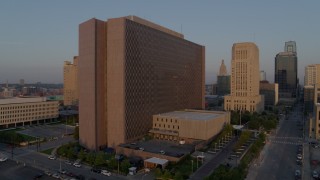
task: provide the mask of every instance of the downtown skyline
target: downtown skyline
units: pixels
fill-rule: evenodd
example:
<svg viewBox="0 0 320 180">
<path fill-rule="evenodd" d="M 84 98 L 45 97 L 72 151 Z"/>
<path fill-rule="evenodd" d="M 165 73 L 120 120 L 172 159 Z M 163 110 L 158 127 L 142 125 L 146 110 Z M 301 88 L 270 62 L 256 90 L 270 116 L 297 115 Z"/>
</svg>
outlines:
<svg viewBox="0 0 320 180">
<path fill-rule="evenodd" d="M 15 83 L 24 78 L 26 82 L 63 83 L 63 64 L 65 60 L 72 60 L 72 57 L 78 55 L 78 25 L 82 22 L 93 17 L 104 20 L 114 17 L 136 15 L 178 32 L 182 32 L 186 39 L 202 45 L 206 47 L 206 83 L 215 83 L 219 70 L 221 59 L 225 60 L 227 71 L 230 72 L 231 54 L 232 43 L 243 42 L 255 42 L 260 50 L 260 70 L 267 72 L 267 81 L 274 82 L 274 59 L 277 53 L 284 51 L 284 42 L 292 40 L 297 42 L 299 84 L 303 84 L 305 66 L 319 62 L 317 55 L 317 49 L 320 45 L 320 38 L 316 36 L 320 29 L 320 25 L 315 23 L 320 14 L 317 9 L 319 2 L 305 3 L 297 1 L 265 2 L 246 1 L 241 3 L 233 1 L 221 2 L 215 2 L 205 1 L 200 3 L 191 1 L 159 2 L 138 1 L 134 3 L 129 1 L 111 2 L 96 1 L 95 3 L 89 3 L 82 1 L 62 1 L 48 2 L 32 1 L 28 2 L 18 1 L 0 3 L 0 20 L 2 24 L 0 31 L 0 84 L 6 82 Z"/>
</svg>

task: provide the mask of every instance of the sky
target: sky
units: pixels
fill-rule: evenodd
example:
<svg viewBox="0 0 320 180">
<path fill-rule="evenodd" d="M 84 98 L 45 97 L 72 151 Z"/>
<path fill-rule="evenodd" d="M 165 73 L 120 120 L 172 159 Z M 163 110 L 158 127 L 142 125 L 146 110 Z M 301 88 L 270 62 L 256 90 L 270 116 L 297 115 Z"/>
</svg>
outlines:
<svg viewBox="0 0 320 180">
<path fill-rule="evenodd" d="M 222 1 L 208 0 L 174 0 L 163 0 L 159 1 L 145 0 L 86 0 L 57 0 L 53 1 L 45 0 L 2 0 L 0 4 L 0 84 L 9 81 L 9 83 L 17 83 L 20 79 L 24 79 L 26 83 L 40 82 L 45 83 L 63 83 L 63 64 L 65 60 L 72 60 L 73 56 L 78 55 L 78 28 L 79 24 L 94 17 L 101 20 L 130 15 L 135 15 L 178 32 L 182 32 L 186 39 L 206 47 L 206 83 L 215 83 L 221 60 L 224 59 L 229 74 L 231 59 L 231 49 L 234 42 L 255 42 L 259 48 L 260 60 L 260 70 L 266 71 L 268 80 L 274 83 L 274 58 L 277 53 L 284 51 L 284 42 L 292 40 L 297 42 L 298 66 L 298 77 L 303 85 L 304 69 L 306 65 L 320 63 L 319 51 L 320 47 L 320 9 L 320 1 L 316 0 L 303 1 L 299 0 L 267 0 L 263 1 L 251 0 L 226 0 Z"/>
</svg>

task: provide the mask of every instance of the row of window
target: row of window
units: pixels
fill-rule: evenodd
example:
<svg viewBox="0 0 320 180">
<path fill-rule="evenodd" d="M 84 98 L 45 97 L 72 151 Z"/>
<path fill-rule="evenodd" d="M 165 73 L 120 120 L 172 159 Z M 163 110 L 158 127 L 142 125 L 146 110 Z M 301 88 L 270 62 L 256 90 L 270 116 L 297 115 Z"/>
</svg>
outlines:
<svg viewBox="0 0 320 180">
<path fill-rule="evenodd" d="M 54 110 L 58 111 L 58 109 L 54 107 L 52 108 L 48 108 L 44 109 L 46 108 L 34 109 L 25 109 L 21 110 L 9 111 L 1 111 L 0 114 L 11 114 L 16 113 L 31 112 L 35 112 L 39 111 L 42 112 L 40 111 L 50 110 Z"/>
<path fill-rule="evenodd" d="M 166 127 L 166 124 L 159 124 L 155 123 L 154 126 L 155 127 L 161 127 L 171 129 L 169 128 L 174 129 L 179 129 L 179 126 L 177 125 L 167 125 Z"/>
<path fill-rule="evenodd" d="M 28 105 L 22 105 L 12 106 L 0 107 L 0 110 L 12 110 L 16 109 L 29 108 L 45 107 L 51 106 L 53 107 L 57 107 L 57 104 L 53 104 L 52 103 L 48 104 L 44 104 Z"/>
<path fill-rule="evenodd" d="M 56 118 L 56 116 L 54 115 L 48 115 L 46 116 L 30 117 L 16 119 L 6 120 L 0 120 L 0 124 L 16 123 L 19 122 L 30 121 L 43 119 Z"/>
<path fill-rule="evenodd" d="M 35 115 L 48 114 L 59 114 L 55 111 L 48 111 L 46 112 L 32 113 L 20 114 L 8 115 L 4 115 L 0 116 L 1 119 L 6 118 L 18 117 Z"/>
<path fill-rule="evenodd" d="M 157 118 L 157 122 L 162 121 L 160 122 L 165 122 L 163 121 L 168 122 L 168 119 L 170 123 L 171 122 L 172 124 L 173 120 L 176 124 L 177 122 L 176 118 L 175 120 L 171 119 L 163 118 Z"/>
</svg>

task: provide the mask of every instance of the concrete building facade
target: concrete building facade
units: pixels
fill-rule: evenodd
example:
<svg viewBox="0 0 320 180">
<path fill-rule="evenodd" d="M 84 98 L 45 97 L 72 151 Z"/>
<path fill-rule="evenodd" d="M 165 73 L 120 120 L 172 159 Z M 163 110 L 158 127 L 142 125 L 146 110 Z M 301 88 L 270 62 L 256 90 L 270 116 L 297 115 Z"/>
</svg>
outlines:
<svg viewBox="0 0 320 180">
<path fill-rule="evenodd" d="M 15 127 L 27 125 L 30 125 L 34 123 L 45 122 L 55 120 L 53 119 L 58 118 L 59 114 L 58 109 L 59 111 L 59 105 L 58 101 L 47 101 L 45 97 L 26 97 L 22 98 L 18 98 L 0 99 L 0 127 L 3 128 Z"/>
<path fill-rule="evenodd" d="M 274 83 L 262 82 L 264 81 L 260 82 L 260 94 L 263 95 L 264 95 L 264 103 L 265 109 L 269 109 L 272 110 L 278 103 L 278 84 Z"/>
<path fill-rule="evenodd" d="M 258 48 L 255 44 L 250 42 L 244 43 L 235 43 L 232 48 L 231 75 L 231 95 L 225 96 L 224 103 L 224 109 L 228 111 L 238 111 L 236 110 L 253 112 L 255 111 L 260 112 L 264 110 L 264 98 L 259 93 L 260 72 L 259 67 L 259 52 Z"/>
<path fill-rule="evenodd" d="M 314 109 L 314 85 L 310 85 L 308 86 L 304 86 L 304 112 L 310 114 L 308 113 L 312 113 Z"/>
<path fill-rule="evenodd" d="M 218 111 L 204 111 L 188 110 L 183 111 L 176 111 L 154 115 L 153 118 L 153 127 L 150 131 L 156 139 L 161 139 L 173 141 L 183 141 L 204 140 L 208 140 L 218 134 L 222 130 L 225 125 L 230 123 L 230 112 Z"/>
<path fill-rule="evenodd" d="M 309 65 L 305 67 L 305 74 L 304 85 L 307 86 L 311 86 L 309 85 L 313 86 L 315 84 L 319 84 L 320 82 L 320 64 L 311 64 L 313 65 Z"/>
<path fill-rule="evenodd" d="M 314 102 L 313 100 L 314 106 L 313 115 L 310 119 L 309 128 L 309 137 L 318 140 L 320 140 L 320 84 L 315 84 L 314 87 Z"/>
<path fill-rule="evenodd" d="M 128 16 L 104 21 L 92 19 L 80 24 L 79 31 L 79 80 L 79 109 L 80 143 L 90 149 L 98 149 L 104 146 L 114 147 L 122 143 L 129 142 L 145 135 L 152 127 L 152 115 L 179 109 L 194 108 L 204 109 L 204 98 L 205 47 L 183 39 L 183 35 L 161 26 L 135 16 Z"/>
<path fill-rule="evenodd" d="M 66 106 L 77 105 L 78 103 L 78 58 L 76 55 L 73 60 L 73 65 L 70 61 L 66 61 L 65 60 L 63 69 L 64 71 L 64 86 L 63 90 L 64 98 L 64 105 Z"/>
</svg>

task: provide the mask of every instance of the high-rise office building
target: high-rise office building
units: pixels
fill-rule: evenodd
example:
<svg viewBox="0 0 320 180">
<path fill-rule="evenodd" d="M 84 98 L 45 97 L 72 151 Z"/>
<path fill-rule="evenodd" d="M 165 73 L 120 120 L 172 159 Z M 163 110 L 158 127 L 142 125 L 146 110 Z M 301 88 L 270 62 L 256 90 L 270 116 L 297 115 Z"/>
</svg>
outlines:
<svg viewBox="0 0 320 180">
<path fill-rule="evenodd" d="M 260 71 L 260 81 L 266 81 L 266 72 L 264 71 Z"/>
<path fill-rule="evenodd" d="M 24 86 L 25 82 L 24 79 L 20 79 L 20 85 L 23 86 Z"/>
<path fill-rule="evenodd" d="M 285 45 L 284 52 L 290 52 L 295 54 L 296 56 L 297 54 L 296 42 L 294 41 L 287 41 L 289 42 L 285 42 Z"/>
<path fill-rule="evenodd" d="M 152 128 L 152 115 L 182 109 L 204 109 L 205 47 L 184 39 L 183 35 L 161 26 L 135 16 L 114 18 L 107 21 L 92 19 L 80 24 L 79 30 L 79 109 L 80 143 L 90 149 L 98 149 L 106 145 L 112 147 L 134 140 L 143 136 Z"/>
<path fill-rule="evenodd" d="M 311 64 L 313 65 L 309 65 L 305 67 L 305 80 L 304 85 L 307 86 L 311 86 L 309 85 L 313 86 L 315 84 L 320 84 L 320 64 Z"/>
<path fill-rule="evenodd" d="M 78 58 L 76 55 L 73 60 L 73 64 L 69 61 L 65 61 L 63 69 L 64 69 L 64 87 L 63 91 L 64 97 L 64 105 L 66 106 L 77 105 L 78 103 Z"/>
<path fill-rule="evenodd" d="M 297 95 L 297 87 L 298 83 L 297 74 L 297 57 L 295 53 L 291 52 L 281 52 L 276 55 L 275 60 L 275 80 L 274 82 L 279 84 L 279 99 L 284 98 L 295 98 Z"/>
<path fill-rule="evenodd" d="M 260 112 L 264 110 L 264 98 L 259 93 L 259 84 L 260 80 L 259 71 L 259 49 L 255 44 L 250 42 L 244 43 L 235 43 L 232 48 L 231 75 L 231 95 L 225 96 L 224 103 L 224 109 L 229 111 L 230 110 L 236 110 L 253 112 L 255 111 Z"/>
<path fill-rule="evenodd" d="M 278 84 L 274 83 L 269 83 L 266 81 L 260 81 L 260 94 L 263 95 L 264 95 L 264 103 L 265 109 L 271 110 L 275 109 L 274 108 L 278 103 Z"/>
<path fill-rule="evenodd" d="M 224 65 L 224 60 L 222 60 L 219 72 L 219 75 L 217 77 L 217 94 L 223 96 L 227 94 L 230 94 L 230 75 L 227 74 L 227 70 L 225 64 Z"/>
</svg>

